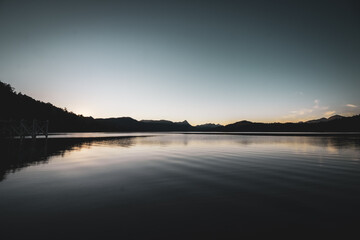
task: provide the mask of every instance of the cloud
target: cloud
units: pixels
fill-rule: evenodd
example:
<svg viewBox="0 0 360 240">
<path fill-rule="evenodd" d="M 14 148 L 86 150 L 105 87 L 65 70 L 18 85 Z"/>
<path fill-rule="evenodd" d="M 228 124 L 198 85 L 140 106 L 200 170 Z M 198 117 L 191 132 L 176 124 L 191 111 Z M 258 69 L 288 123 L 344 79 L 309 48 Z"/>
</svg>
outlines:
<svg viewBox="0 0 360 240">
<path fill-rule="evenodd" d="M 356 108 L 357 108 L 357 106 L 353 104 L 346 104 L 347 107 Z"/>
<path fill-rule="evenodd" d="M 300 116 L 305 114 L 313 112 L 313 110 L 311 109 L 302 109 L 298 110 L 292 111 L 290 113 L 296 116 L 300 115 Z"/>
<path fill-rule="evenodd" d="M 321 102 L 317 99 L 314 100 L 314 104 L 313 108 L 318 109 L 319 107 L 319 102 Z"/>
<path fill-rule="evenodd" d="M 289 119 L 298 118 L 296 119 L 303 118 L 305 119 L 315 117 L 321 115 L 330 116 L 334 114 L 336 112 L 334 111 L 328 111 L 324 113 L 324 111 L 328 110 L 330 108 L 327 106 L 321 106 L 320 104 L 320 100 L 316 99 L 314 100 L 314 104 L 312 107 L 308 108 L 304 108 L 297 110 L 290 111 L 290 114 L 289 114 L 283 117 Z"/>
<path fill-rule="evenodd" d="M 329 117 L 335 114 L 337 112 L 335 111 L 327 111 L 324 115 L 327 117 Z"/>
<path fill-rule="evenodd" d="M 315 98 L 314 103 L 313 109 L 327 110 L 329 107 L 327 106 L 320 106 L 320 100 L 316 99 Z"/>
<path fill-rule="evenodd" d="M 313 112 L 313 109 L 308 108 L 304 108 L 302 109 L 291 111 L 290 110 L 290 114 L 287 115 L 282 118 L 290 119 L 297 118 L 308 115 L 309 114 Z"/>
</svg>

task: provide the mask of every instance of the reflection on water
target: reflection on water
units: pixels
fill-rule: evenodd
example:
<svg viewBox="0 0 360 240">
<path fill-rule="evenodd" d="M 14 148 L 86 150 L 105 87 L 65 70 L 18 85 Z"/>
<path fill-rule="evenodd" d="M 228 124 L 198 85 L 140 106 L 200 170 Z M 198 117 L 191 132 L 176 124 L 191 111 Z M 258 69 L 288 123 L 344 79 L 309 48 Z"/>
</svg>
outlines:
<svg viewBox="0 0 360 240">
<path fill-rule="evenodd" d="M 1 157 L 0 170 L 0 226 L 5 227 L 3 233 L 9 239 L 35 238 L 40 239 L 98 239 L 114 237 L 126 239 L 230 239 L 237 239 L 245 235 L 258 236 L 264 234 L 287 234 L 328 236 L 353 234 L 357 227 L 359 211 L 360 189 L 360 138 L 356 136 L 258 136 L 191 134 L 153 134 L 146 136 L 140 134 L 136 136 L 105 137 L 101 138 L 57 138 L 4 142 L 0 144 Z M 23 231 L 18 231 L 19 225 Z"/>
<path fill-rule="evenodd" d="M 125 147 L 130 147 L 133 143 L 132 137 L 118 137 L 116 138 L 68 138 L 40 139 L 34 141 L 31 139 L 26 139 L 25 141 L 15 140 L 8 141 L 8 140 L 1 142 L 0 148 L 2 159 L 0 163 L 0 181 L 2 181 L 6 174 L 17 171 L 28 166 L 48 163 L 48 159 L 53 156 L 60 156 L 64 157 L 65 153 L 68 152 L 80 150 L 83 148 L 88 148 L 94 145 L 98 144 L 113 145 Z"/>
<path fill-rule="evenodd" d="M 78 134 L 75 134 L 76 137 L 70 138 L 71 134 L 67 134 L 67 138 L 63 138 L 37 139 L 35 142 L 30 139 L 21 142 L 17 140 L 2 142 L 0 148 L 2 159 L 0 163 L 0 181 L 3 180 L 7 173 L 14 172 L 22 168 L 32 165 L 47 163 L 50 157 L 59 155 L 62 156 L 67 152 L 75 151 L 95 146 L 131 147 L 135 145 L 138 147 L 143 146 L 186 146 L 189 144 L 195 146 L 203 146 L 212 148 L 222 146 L 253 145 L 261 145 L 264 149 L 265 147 L 274 148 L 287 148 L 305 152 L 312 148 L 319 148 L 330 153 L 338 153 L 343 149 L 359 149 L 360 145 L 360 137 L 336 137 L 332 136 L 324 137 L 320 137 L 268 136 L 251 136 L 217 135 L 187 135 L 189 134 L 180 135 L 176 134 L 150 135 L 138 137 L 137 136 L 97 137 L 90 138 L 86 137 L 82 138 L 78 138 Z M 356 159 L 360 156 L 355 156 Z"/>
</svg>

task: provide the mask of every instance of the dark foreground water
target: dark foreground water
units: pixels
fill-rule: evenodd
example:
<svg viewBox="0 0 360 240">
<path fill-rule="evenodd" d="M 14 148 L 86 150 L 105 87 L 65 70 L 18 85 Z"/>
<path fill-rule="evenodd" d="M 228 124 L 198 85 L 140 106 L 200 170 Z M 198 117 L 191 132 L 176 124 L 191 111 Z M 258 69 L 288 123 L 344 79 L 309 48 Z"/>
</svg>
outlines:
<svg viewBox="0 0 360 240">
<path fill-rule="evenodd" d="M 252 136 L 229 135 L 174 134 L 143 136 L 139 135 L 134 137 L 106 138 L 65 138 L 19 142 L 13 141 L 1 142 L 0 183 L 0 239 L 218 239 L 240 239 L 244 237 L 278 237 L 312 239 L 316 237 L 320 239 L 336 236 L 340 239 L 360 239 L 360 138 L 355 136 Z"/>
</svg>

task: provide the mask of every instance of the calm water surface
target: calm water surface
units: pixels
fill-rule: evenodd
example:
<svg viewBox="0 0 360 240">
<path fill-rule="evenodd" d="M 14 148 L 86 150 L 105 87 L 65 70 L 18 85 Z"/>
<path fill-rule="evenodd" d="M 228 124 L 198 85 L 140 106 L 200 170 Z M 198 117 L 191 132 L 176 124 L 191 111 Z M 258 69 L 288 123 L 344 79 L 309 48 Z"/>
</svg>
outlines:
<svg viewBox="0 0 360 240">
<path fill-rule="evenodd" d="M 1 239 L 239 239 L 244 236 L 285 236 L 291 238 L 300 236 L 309 238 L 335 236 L 359 239 L 360 207 L 360 138 L 356 136 L 256 136 L 193 134 L 139 134 L 135 136 L 92 138 L 63 138 L 39 139 L 34 142 L 27 140 L 21 143 L 17 140 L 1 142 L 0 183 L 0 217 Z"/>
</svg>

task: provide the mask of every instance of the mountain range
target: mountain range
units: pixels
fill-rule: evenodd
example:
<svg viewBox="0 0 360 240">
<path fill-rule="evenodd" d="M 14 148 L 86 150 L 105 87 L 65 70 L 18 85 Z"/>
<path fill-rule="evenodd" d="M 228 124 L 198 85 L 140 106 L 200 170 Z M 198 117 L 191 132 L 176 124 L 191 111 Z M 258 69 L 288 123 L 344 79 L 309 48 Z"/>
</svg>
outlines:
<svg viewBox="0 0 360 240">
<path fill-rule="evenodd" d="M 223 126 L 218 124 L 209 123 L 195 126 L 190 125 L 186 120 L 181 122 L 174 122 L 166 120 L 143 120 L 139 121 L 130 117 L 108 118 L 101 118 L 95 119 L 92 117 L 85 117 L 55 106 L 50 103 L 45 103 L 34 99 L 24 94 L 15 92 L 13 88 L 8 84 L 0 82 L 0 119 L 2 122 L 11 120 L 18 121 L 22 119 L 30 121 L 34 119 L 41 120 L 49 120 L 49 132 L 73 132 L 96 131 L 114 132 L 117 131 L 123 132 L 176 131 L 202 131 L 225 132 L 360 132 L 360 115 L 349 117 L 337 115 L 327 118 L 323 118 L 312 120 L 306 122 L 290 123 L 264 123 L 252 122 L 244 120 Z"/>
</svg>

